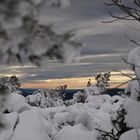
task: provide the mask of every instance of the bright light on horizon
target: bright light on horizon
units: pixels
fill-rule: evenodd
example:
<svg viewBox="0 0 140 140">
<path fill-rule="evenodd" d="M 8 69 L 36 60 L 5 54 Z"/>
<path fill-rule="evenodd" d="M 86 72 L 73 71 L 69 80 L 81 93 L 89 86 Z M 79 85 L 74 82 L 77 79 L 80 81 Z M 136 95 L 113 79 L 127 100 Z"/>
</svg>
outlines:
<svg viewBox="0 0 140 140">
<path fill-rule="evenodd" d="M 95 85 L 96 85 L 95 77 L 96 76 L 88 77 L 90 76 L 84 77 L 77 77 L 53 79 L 45 79 L 39 80 L 37 79 L 38 75 L 38 74 L 34 72 L 35 73 L 29 74 L 27 71 L 23 72 L 21 68 L 25 68 L 32 67 L 32 66 L 12 66 L 6 69 L 12 69 L 9 73 L 4 71 L 4 73 L 1 73 L 0 76 L 9 76 L 15 75 L 20 79 L 22 86 L 22 88 L 47 88 L 54 89 L 59 86 L 62 85 L 68 85 L 68 89 L 81 89 L 85 88 L 89 79 L 91 79 L 92 84 Z M 111 75 L 110 87 L 117 87 L 118 85 L 123 83 L 129 80 L 130 80 L 130 78 L 120 74 L 120 72 L 113 71 L 112 70 Z M 134 74 L 134 72 L 129 70 L 130 69 L 124 69 L 126 70 L 122 70 L 121 72 L 127 75 L 133 76 Z M 126 87 L 126 84 L 122 86 L 122 87 Z M 98 74 L 96 73 L 94 73 L 94 75 Z M 28 80 L 26 80 L 27 77 Z M 34 80 L 31 79 L 33 78 Z M 24 81 L 21 80 L 23 80 L 24 78 Z"/>
<path fill-rule="evenodd" d="M 22 86 L 24 88 L 47 88 L 54 89 L 59 86 L 62 85 L 68 84 L 66 85 L 68 85 L 68 89 L 78 89 L 85 88 L 87 83 L 88 79 L 91 79 L 92 84 L 95 85 L 96 85 L 95 77 L 94 76 L 92 77 L 79 77 L 67 78 L 55 79 L 39 80 L 34 80 L 33 83 L 23 83 Z M 120 74 L 119 72 L 111 72 L 110 82 L 110 86 L 111 88 L 116 87 L 121 84 L 125 82 L 130 80 L 130 78 Z M 131 71 L 126 70 L 122 71 L 124 74 L 128 74 L 132 76 L 133 76 L 134 73 Z M 126 84 L 122 85 L 124 86 L 120 86 L 122 87 L 126 87 Z"/>
</svg>

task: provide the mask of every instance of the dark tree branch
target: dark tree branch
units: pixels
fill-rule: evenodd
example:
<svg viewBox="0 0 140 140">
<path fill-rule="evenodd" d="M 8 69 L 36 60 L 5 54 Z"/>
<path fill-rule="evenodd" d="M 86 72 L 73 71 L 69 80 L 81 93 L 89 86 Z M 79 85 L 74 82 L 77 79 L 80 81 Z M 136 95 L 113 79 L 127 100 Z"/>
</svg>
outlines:
<svg viewBox="0 0 140 140">
<path fill-rule="evenodd" d="M 110 136 L 108 137 L 113 138 L 112 133 L 111 132 L 107 132 L 103 130 L 96 128 L 94 129 L 100 132 L 104 133 L 104 136 Z"/>
<path fill-rule="evenodd" d="M 136 45 L 136 46 L 140 46 L 140 43 L 139 43 L 134 40 L 130 38 L 126 35 L 124 37 L 132 43 Z"/>
<path fill-rule="evenodd" d="M 122 60 L 127 64 L 131 65 L 132 67 L 136 67 L 140 68 L 140 66 L 136 65 L 134 65 L 128 62 L 125 58 L 121 57 Z"/>
<path fill-rule="evenodd" d="M 119 85 L 114 88 L 115 89 L 120 87 L 128 83 L 130 80 L 126 81 Z"/>
<path fill-rule="evenodd" d="M 132 80 L 136 80 L 136 79 L 129 75 L 122 72 L 122 71 L 114 69 L 115 72 L 118 72 L 127 77 L 131 79 Z"/>
<path fill-rule="evenodd" d="M 126 4 L 121 0 L 109 0 L 112 2 L 110 3 L 104 3 L 108 6 L 115 6 L 119 8 L 123 14 L 123 16 L 115 15 L 110 12 L 108 13 L 112 16 L 111 17 L 115 18 L 115 20 L 110 21 L 106 21 L 102 23 L 108 23 L 113 22 L 119 20 L 135 20 L 139 22 L 140 22 L 140 4 L 139 0 L 135 0 L 133 1 L 134 5 L 135 6 L 130 6 Z"/>
</svg>

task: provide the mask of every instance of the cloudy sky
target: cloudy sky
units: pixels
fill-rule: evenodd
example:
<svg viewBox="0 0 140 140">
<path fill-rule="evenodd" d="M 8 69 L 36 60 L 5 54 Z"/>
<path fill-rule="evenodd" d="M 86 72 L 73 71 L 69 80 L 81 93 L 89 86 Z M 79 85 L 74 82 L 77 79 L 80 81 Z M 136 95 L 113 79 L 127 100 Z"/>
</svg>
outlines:
<svg viewBox="0 0 140 140">
<path fill-rule="evenodd" d="M 107 24 L 101 22 L 111 20 L 111 18 L 108 14 L 108 11 L 111 11 L 117 14 L 120 14 L 117 8 L 112 7 L 108 7 L 102 3 L 108 0 L 73 0 L 71 6 L 65 9 L 49 9 L 46 15 L 47 21 L 44 17 L 44 21 L 54 25 L 54 30 L 59 33 L 69 30 L 74 29 L 76 33 L 76 37 L 84 44 L 84 46 L 81 51 L 81 56 L 77 59 L 81 60 L 77 63 L 73 64 L 52 64 L 47 68 L 23 67 L 18 67 L 14 66 L 10 67 L 4 67 L 0 69 L 1 74 L 8 74 L 10 75 L 14 73 L 20 77 L 22 82 L 27 86 L 28 83 L 35 84 L 39 84 L 42 80 L 47 85 L 46 80 L 50 81 L 53 79 L 59 79 L 79 77 L 87 77 L 94 76 L 97 72 L 113 71 L 113 69 L 126 69 L 129 67 L 121 61 L 121 56 L 125 57 L 129 51 L 135 47 L 135 45 L 130 43 L 125 37 L 125 35 L 129 36 L 137 41 L 139 40 L 139 32 L 131 28 L 138 28 L 140 23 L 134 22 L 130 22 L 118 21 L 113 23 Z M 61 84 L 60 79 L 58 83 Z"/>
</svg>

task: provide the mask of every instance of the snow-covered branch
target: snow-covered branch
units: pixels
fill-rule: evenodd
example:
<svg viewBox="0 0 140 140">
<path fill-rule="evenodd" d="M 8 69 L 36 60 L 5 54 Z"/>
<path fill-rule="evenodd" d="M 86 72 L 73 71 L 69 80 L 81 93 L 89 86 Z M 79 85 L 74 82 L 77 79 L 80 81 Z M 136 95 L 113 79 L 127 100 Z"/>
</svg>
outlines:
<svg viewBox="0 0 140 140">
<path fill-rule="evenodd" d="M 74 57 L 79 53 L 81 45 L 82 44 L 78 42 L 70 39 L 74 36 L 72 32 L 68 32 L 63 34 L 56 34 L 54 30 L 53 32 L 52 26 L 48 25 L 42 25 L 40 22 L 40 16 L 41 18 L 43 12 L 41 11 L 44 11 L 50 6 L 64 7 L 69 5 L 70 4 L 68 0 L 28 0 L 30 1 L 24 0 L 11 0 L 7 1 L 0 1 L 0 62 L 5 64 L 6 63 L 17 63 L 24 64 L 30 62 L 38 66 L 43 65 L 42 63 L 47 61 L 51 59 L 57 59 L 62 61 L 63 62 L 72 62 L 74 61 Z M 47 18 L 47 16 L 43 18 Z M 67 54 L 72 54 L 70 55 Z"/>
</svg>

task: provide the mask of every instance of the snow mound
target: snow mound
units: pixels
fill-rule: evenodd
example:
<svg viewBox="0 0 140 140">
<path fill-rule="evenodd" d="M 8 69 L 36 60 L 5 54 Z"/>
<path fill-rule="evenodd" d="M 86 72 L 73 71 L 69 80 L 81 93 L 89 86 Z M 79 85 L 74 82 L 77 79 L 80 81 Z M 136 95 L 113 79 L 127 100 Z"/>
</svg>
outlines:
<svg viewBox="0 0 140 140">
<path fill-rule="evenodd" d="M 87 95 L 99 95 L 101 91 L 100 90 L 98 87 L 93 85 L 94 86 L 86 87 L 84 90 Z"/>
<path fill-rule="evenodd" d="M 31 109 L 30 105 L 28 105 L 26 101 L 25 100 L 25 99 L 22 95 L 10 93 L 5 94 L 7 95 L 1 95 L 0 98 L 0 102 L 1 100 L 0 104 L 0 108 L 1 112 L 5 112 L 3 113 L 8 112 L 6 113 L 10 112 L 8 113 L 12 112 L 16 112 L 20 113 L 26 110 L 30 110 Z"/>
<path fill-rule="evenodd" d="M 126 116 L 126 121 L 129 127 L 138 128 L 140 128 L 140 120 L 139 122 L 140 114 L 140 102 L 132 100 L 133 99 L 128 99 L 128 100 L 125 105 L 126 113 L 127 113 Z"/>
<path fill-rule="evenodd" d="M 13 136 L 11 140 L 51 140 L 49 136 L 48 135 L 49 130 L 45 129 L 48 128 L 44 125 L 46 125 L 45 120 L 42 116 L 41 116 L 39 111 L 35 109 L 31 109 L 33 110 L 25 111 L 24 112 L 19 114 L 19 122 L 15 130 L 15 134 Z"/>
<path fill-rule="evenodd" d="M 5 114 L 1 115 L 3 114 L 0 115 L 0 119 L 2 122 L 1 121 L 0 132 L 0 140 L 8 140 L 12 137 L 14 129 L 15 128 L 17 123 L 18 123 L 18 118 L 19 120 L 18 115 L 17 113 L 11 113 L 9 114 Z"/>
<path fill-rule="evenodd" d="M 136 130 L 137 129 L 134 129 L 130 130 L 121 135 L 120 139 L 118 140 L 139 140 L 140 134 L 140 129 Z"/>
<path fill-rule="evenodd" d="M 140 91 L 139 86 L 139 84 L 137 80 L 132 80 L 134 81 L 130 81 L 128 82 L 128 86 L 125 90 L 125 93 L 130 93 L 130 98 L 134 99 L 132 100 L 137 100 L 139 95 L 138 91 L 139 92 Z"/>
<path fill-rule="evenodd" d="M 135 65 L 136 63 L 136 57 L 139 56 L 140 56 L 140 46 L 139 46 L 135 48 L 129 52 L 128 57 L 128 62 L 131 64 Z"/>
<path fill-rule="evenodd" d="M 75 109 L 71 110 L 69 114 L 67 120 L 68 118 L 68 122 L 74 122 L 74 125 L 79 124 L 81 124 L 90 131 L 93 130 L 94 126 L 94 124 L 93 124 L 91 116 L 89 115 L 87 111 L 81 110 L 73 110 Z"/>
<path fill-rule="evenodd" d="M 84 125 L 79 124 L 72 127 L 73 126 L 67 126 L 65 127 L 56 135 L 55 140 L 96 140 L 96 138 L 93 132 L 91 131 L 87 131 L 85 127 L 82 126 Z"/>
</svg>

